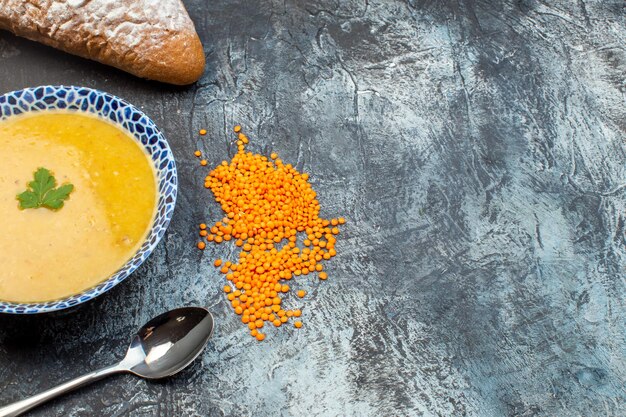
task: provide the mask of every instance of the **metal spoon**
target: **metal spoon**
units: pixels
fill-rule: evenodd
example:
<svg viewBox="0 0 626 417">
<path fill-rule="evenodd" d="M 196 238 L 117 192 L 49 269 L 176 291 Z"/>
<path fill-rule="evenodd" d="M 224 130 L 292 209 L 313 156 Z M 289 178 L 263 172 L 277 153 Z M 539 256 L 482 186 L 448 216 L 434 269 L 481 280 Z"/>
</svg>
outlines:
<svg viewBox="0 0 626 417">
<path fill-rule="evenodd" d="M 68 382 L 24 400 L 11 404 L 0 409 L 0 417 L 8 417 L 17 416 L 45 402 L 70 391 L 116 373 L 131 373 L 146 379 L 157 379 L 167 377 L 177 373 L 189 365 L 201 352 L 207 343 L 213 331 L 214 323 L 212 316 L 206 309 L 197 307 L 188 307 L 176 309 L 160 315 L 152 319 L 139 330 L 131 342 L 125 358 L 118 364 L 101 369 Z"/>
</svg>

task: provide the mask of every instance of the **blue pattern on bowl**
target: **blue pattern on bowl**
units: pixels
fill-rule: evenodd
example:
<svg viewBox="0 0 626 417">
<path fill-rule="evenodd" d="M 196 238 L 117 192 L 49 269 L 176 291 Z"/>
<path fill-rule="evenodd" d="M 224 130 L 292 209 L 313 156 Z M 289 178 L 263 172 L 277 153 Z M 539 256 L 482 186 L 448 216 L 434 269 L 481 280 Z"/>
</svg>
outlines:
<svg viewBox="0 0 626 417">
<path fill-rule="evenodd" d="M 122 99 L 104 92 L 84 87 L 66 86 L 42 86 L 11 92 L 0 96 L 0 120 L 27 112 L 64 109 L 90 112 L 124 127 L 143 147 L 150 155 L 157 173 L 158 189 L 158 199 L 156 215 L 146 240 L 137 252 L 124 266 L 102 283 L 79 294 L 55 301 L 27 304 L 20 304 L 0 301 L 0 313 L 23 314 L 32 314 L 57 311 L 78 305 L 96 297 L 123 281 L 147 259 L 165 233 L 173 214 L 177 192 L 177 172 L 173 155 L 166 140 L 153 121 L 135 107 Z"/>
</svg>

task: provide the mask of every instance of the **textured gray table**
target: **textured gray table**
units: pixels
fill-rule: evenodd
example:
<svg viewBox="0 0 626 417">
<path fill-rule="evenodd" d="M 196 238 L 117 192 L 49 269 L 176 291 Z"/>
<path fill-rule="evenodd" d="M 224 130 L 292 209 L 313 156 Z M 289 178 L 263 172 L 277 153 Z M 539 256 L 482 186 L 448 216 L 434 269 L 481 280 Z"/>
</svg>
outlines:
<svg viewBox="0 0 626 417">
<path fill-rule="evenodd" d="M 41 84 L 75 84 L 101 88 L 138 104 L 162 127 L 176 154 L 180 176 L 180 198 L 168 235 L 150 259 L 129 281 L 79 310 L 56 316 L 0 317 L 0 403 L 16 400 L 120 357 L 131 333 L 147 319 L 173 306 L 197 304 L 209 306 L 218 321 L 215 336 L 201 360 L 179 376 L 161 383 L 149 383 L 124 375 L 82 390 L 36 411 L 33 415 L 190 416 L 417 416 L 421 415 L 520 416 L 626 415 L 625 266 L 626 195 L 625 14 L 622 1 L 340 1 L 223 1 L 186 0 L 205 46 L 208 69 L 200 82 L 189 88 L 175 88 L 144 81 L 3 33 L 0 37 L 0 92 Z M 199 147 L 215 165 L 232 153 L 230 127 L 241 122 L 252 138 L 251 150 L 277 153 L 311 175 L 327 216 L 342 215 L 349 219 L 338 242 L 338 256 L 329 263 L 329 281 L 300 280 L 312 295 L 305 304 L 305 329 L 271 332 L 264 344 L 252 340 L 224 301 L 222 278 L 209 263 L 230 253 L 229 246 L 210 246 L 203 254 L 194 249 L 197 223 L 217 219 L 220 211 L 202 185 L 203 175 L 192 152 Z M 208 128 L 209 136 L 199 140 L 197 129 Z"/>
</svg>

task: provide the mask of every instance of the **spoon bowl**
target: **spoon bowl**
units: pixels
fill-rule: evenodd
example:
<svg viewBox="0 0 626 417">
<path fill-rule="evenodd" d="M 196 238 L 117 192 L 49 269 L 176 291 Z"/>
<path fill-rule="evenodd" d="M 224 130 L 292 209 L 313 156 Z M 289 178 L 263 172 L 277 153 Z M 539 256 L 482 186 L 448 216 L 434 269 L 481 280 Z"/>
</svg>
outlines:
<svg viewBox="0 0 626 417">
<path fill-rule="evenodd" d="M 159 379 L 174 375 L 182 370 L 198 357 L 206 345 L 213 332 L 214 326 L 214 320 L 209 311 L 200 307 L 186 307 L 173 310 L 160 315 L 152 319 L 141 328 L 133 338 L 124 359 L 119 363 L 85 375 L 29 398 L 4 407 L 0 409 L 0 417 L 10 417 L 17 416 L 41 404 L 70 391 L 116 373 L 131 373 L 146 379 Z"/>
<path fill-rule="evenodd" d="M 157 316 L 144 325 L 133 338 L 126 356 L 121 364 L 128 366 L 128 371 L 140 377 L 148 379 L 158 379 L 170 376 L 177 373 L 189 365 L 202 351 L 212 334 L 214 326 L 213 318 L 205 308 L 179 308 Z"/>
</svg>

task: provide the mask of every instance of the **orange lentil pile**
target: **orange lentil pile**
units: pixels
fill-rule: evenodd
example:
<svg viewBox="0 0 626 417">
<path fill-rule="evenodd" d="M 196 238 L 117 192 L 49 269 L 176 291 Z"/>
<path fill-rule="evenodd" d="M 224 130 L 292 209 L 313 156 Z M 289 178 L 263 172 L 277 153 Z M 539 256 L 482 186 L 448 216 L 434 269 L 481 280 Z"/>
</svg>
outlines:
<svg viewBox="0 0 626 417">
<path fill-rule="evenodd" d="M 328 276 L 324 270 L 323 262 L 336 255 L 335 244 L 339 231 L 338 226 L 345 223 L 345 218 L 325 219 L 319 217 L 320 205 L 316 195 L 308 181 L 308 174 L 299 172 L 289 164 L 285 164 L 273 152 L 270 158 L 244 151 L 249 140 L 238 125 L 233 129 L 237 135 L 237 152 L 230 162 L 224 161 L 206 176 L 204 186 L 212 191 L 216 200 L 227 215 L 210 228 L 205 224 L 200 224 L 200 235 L 202 239 L 197 245 L 202 251 L 206 246 L 204 240 L 218 244 L 231 241 L 241 249 L 237 262 L 217 260 L 213 263 L 230 283 L 223 288 L 234 311 L 249 328 L 251 336 L 260 341 L 265 339 L 264 327 L 272 325 L 278 327 L 284 325 L 293 317 L 298 318 L 303 313 L 298 309 L 284 309 L 283 296 L 291 290 L 289 283 L 293 283 L 296 277 L 317 273 L 319 279 L 326 280 Z M 297 290 L 297 296 L 303 298 L 307 293 L 303 290 Z M 293 322 L 294 327 L 302 328 L 302 321 Z M 303 237 L 298 243 L 298 232 Z"/>
</svg>

